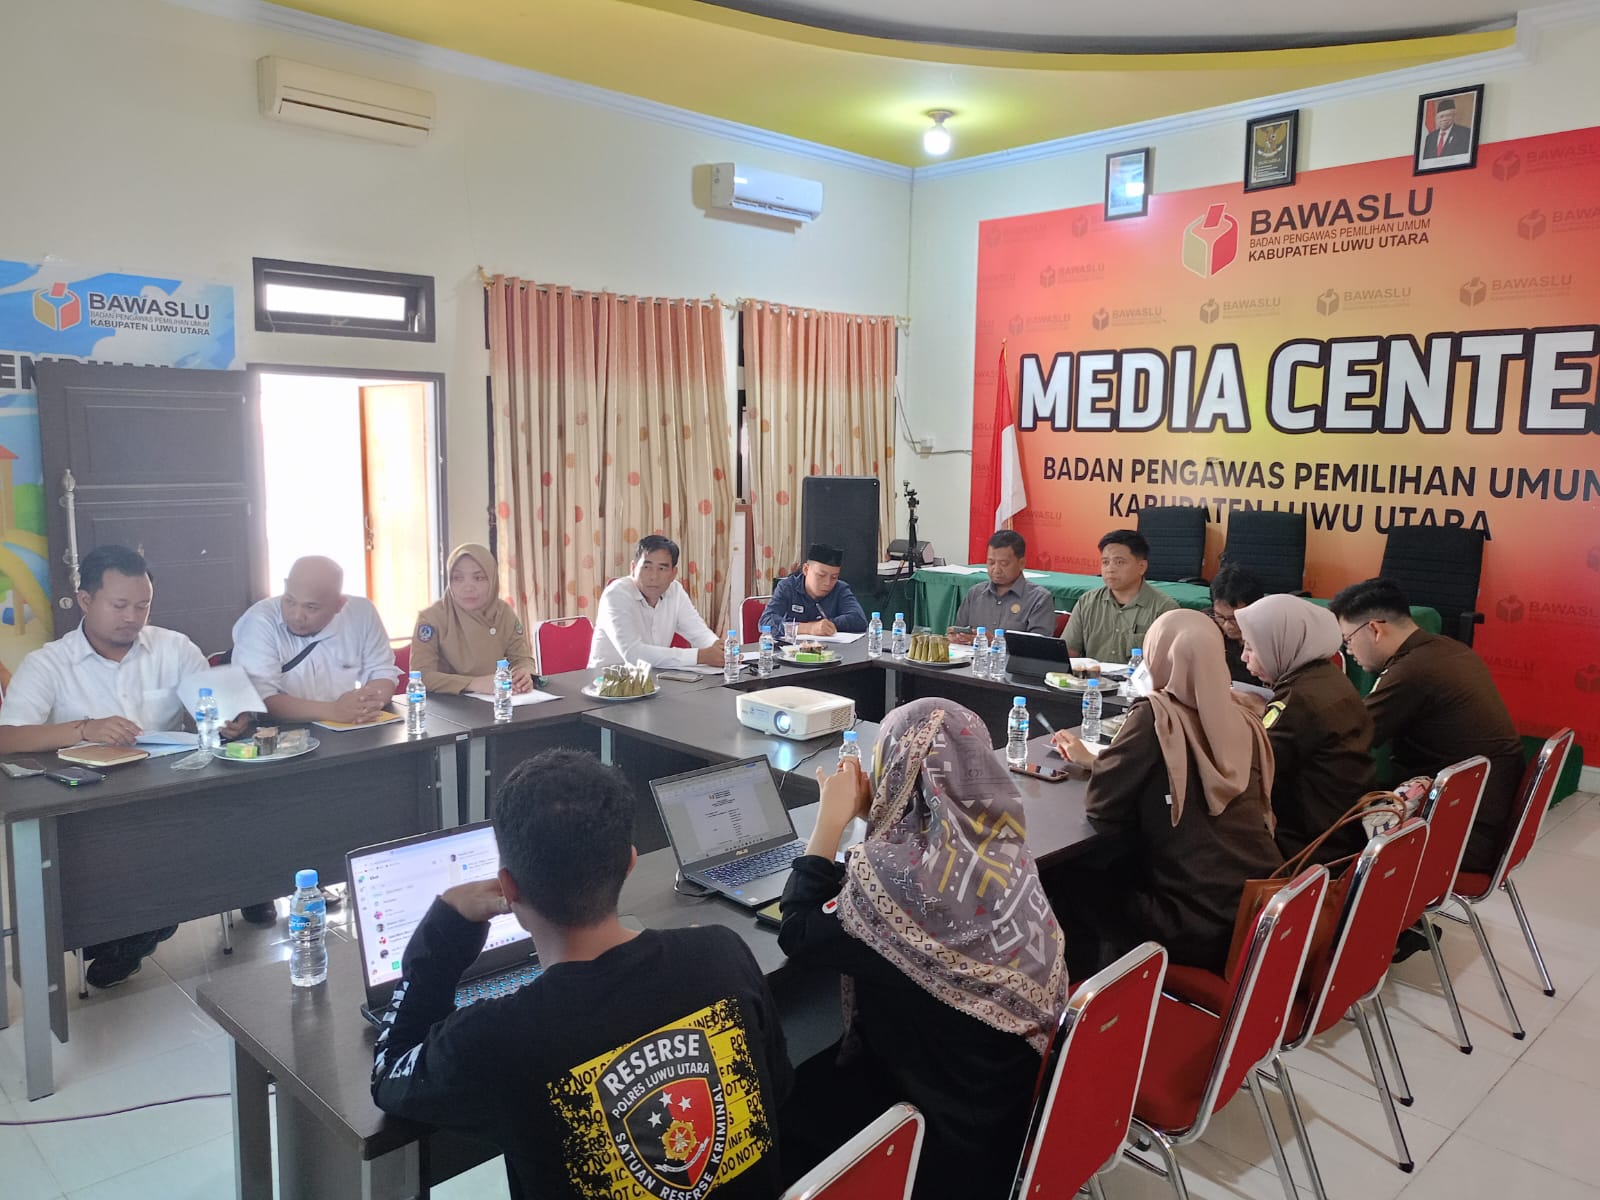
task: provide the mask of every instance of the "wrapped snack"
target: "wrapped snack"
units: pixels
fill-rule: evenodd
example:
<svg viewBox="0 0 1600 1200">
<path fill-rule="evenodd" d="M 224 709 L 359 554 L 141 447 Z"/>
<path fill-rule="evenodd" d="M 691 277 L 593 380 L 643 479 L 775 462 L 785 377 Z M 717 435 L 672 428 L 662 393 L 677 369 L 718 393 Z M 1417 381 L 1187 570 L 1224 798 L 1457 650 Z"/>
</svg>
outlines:
<svg viewBox="0 0 1600 1200">
<path fill-rule="evenodd" d="M 649 663 L 641 662 L 637 664 L 618 664 L 604 668 L 596 681 L 596 690 L 600 696 L 608 698 L 621 698 L 648 695 L 656 690 Z"/>
<path fill-rule="evenodd" d="M 289 754 L 302 752 L 307 749 L 309 733 L 303 729 L 291 730 L 282 731 L 277 734 L 275 753 L 280 754 Z"/>
<path fill-rule="evenodd" d="M 227 744 L 225 748 L 225 757 L 233 759 L 254 759 L 258 757 L 257 748 L 254 742 L 232 742 Z"/>
<path fill-rule="evenodd" d="M 279 732 L 277 727 L 266 726 L 258 728 L 254 737 L 258 757 L 270 757 L 277 753 Z"/>
</svg>

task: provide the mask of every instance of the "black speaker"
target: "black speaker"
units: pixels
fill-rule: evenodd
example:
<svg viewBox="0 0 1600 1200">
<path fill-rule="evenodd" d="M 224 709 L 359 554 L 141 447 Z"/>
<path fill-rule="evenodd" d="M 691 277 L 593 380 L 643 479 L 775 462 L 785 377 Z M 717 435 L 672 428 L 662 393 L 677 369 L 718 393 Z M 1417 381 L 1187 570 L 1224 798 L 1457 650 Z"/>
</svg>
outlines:
<svg viewBox="0 0 1600 1200">
<path fill-rule="evenodd" d="M 807 546 L 819 542 L 840 548 L 845 552 L 840 576 L 855 590 L 876 588 L 878 554 L 880 482 L 876 477 L 807 476 L 802 483 L 802 536 L 799 557 L 803 560 Z"/>
</svg>

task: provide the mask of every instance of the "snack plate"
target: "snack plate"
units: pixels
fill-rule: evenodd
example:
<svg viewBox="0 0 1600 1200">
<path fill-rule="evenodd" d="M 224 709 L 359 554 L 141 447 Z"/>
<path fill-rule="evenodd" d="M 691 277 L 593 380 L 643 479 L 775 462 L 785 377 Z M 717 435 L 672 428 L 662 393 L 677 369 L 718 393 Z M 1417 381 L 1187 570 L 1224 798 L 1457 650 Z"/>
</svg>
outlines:
<svg viewBox="0 0 1600 1200">
<path fill-rule="evenodd" d="M 302 749 L 288 752 L 278 752 L 270 756 L 251 758 L 228 758 L 224 747 L 212 751 L 213 757 L 226 763 L 244 765 L 265 765 L 299 757 L 316 749 L 320 744 L 319 740 L 308 736 L 306 744 Z"/>
<path fill-rule="evenodd" d="M 800 661 L 795 656 L 798 652 L 794 646 L 785 646 L 780 648 L 779 655 L 780 660 L 790 665 L 805 668 L 812 668 L 834 666 L 842 662 L 841 656 L 835 651 L 825 649 L 821 652 L 826 656 L 821 661 Z"/>
<path fill-rule="evenodd" d="M 648 699 L 659 693 L 660 689 L 659 685 L 649 692 L 633 695 L 614 696 L 602 695 L 592 681 L 579 690 L 585 696 L 606 702 L 624 702 Z"/>
<path fill-rule="evenodd" d="M 904 661 L 921 666 L 936 669 L 954 668 L 971 665 L 973 656 L 972 646 L 967 645 L 953 645 L 949 647 L 950 660 L 943 663 L 932 661 L 908 658 Z"/>
</svg>

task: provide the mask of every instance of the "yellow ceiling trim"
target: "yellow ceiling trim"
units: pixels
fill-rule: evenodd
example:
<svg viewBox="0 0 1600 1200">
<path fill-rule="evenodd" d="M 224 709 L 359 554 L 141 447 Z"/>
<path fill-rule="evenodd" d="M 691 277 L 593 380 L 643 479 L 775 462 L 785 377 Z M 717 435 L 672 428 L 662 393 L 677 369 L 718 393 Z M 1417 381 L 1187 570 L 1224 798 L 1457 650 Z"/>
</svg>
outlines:
<svg viewBox="0 0 1600 1200">
<path fill-rule="evenodd" d="M 697 0 L 619 0 L 623 3 L 751 34 L 829 50 L 932 63 L 1033 71 L 1113 71 L 1224 70 L 1366 65 L 1389 60 L 1427 61 L 1495 51 L 1515 44 L 1515 28 L 1429 37 L 1253 51 L 1181 53 L 1045 53 L 981 49 L 853 34 L 767 17 Z"/>
</svg>

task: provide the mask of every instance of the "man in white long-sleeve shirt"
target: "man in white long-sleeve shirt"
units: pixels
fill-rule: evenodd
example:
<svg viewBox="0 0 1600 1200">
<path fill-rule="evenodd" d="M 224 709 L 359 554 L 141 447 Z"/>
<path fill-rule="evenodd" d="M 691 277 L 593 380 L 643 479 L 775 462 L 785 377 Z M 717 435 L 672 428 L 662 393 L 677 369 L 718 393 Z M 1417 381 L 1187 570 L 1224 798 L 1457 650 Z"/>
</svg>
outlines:
<svg viewBox="0 0 1600 1200">
<path fill-rule="evenodd" d="M 588 664 L 590 668 L 643 660 L 658 668 L 700 665 L 721 666 L 724 660 L 718 639 L 695 610 L 686 590 L 676 581 L 679 549 L 676 543 L 661 535 L 649 535 L 638 541 L 631 576 L 613 580 L 601 595 Z M 675 634 L 681 635 L 690 647 L 674 647 L 670 644 Z"/>
</svg>

